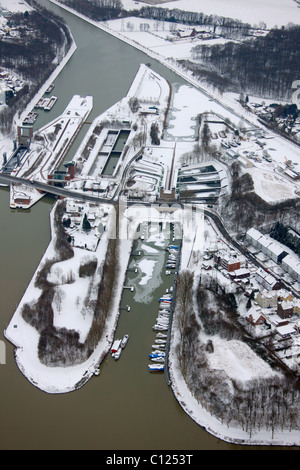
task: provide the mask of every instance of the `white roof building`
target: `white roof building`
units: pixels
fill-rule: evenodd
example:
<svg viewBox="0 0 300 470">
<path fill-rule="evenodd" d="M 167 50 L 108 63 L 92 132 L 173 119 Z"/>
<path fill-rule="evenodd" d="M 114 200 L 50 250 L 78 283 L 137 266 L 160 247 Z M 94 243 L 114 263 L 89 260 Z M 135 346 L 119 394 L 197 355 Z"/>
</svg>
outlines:
<svg viewBox="0 0 300 470">
<path fill-rule="evenodd" d="M 282 262 L 282 266 L 284 270 L 288 272 L 293 278 L 299 281 L 300 281 L 300 260 L 298 256 L 296 254 L 294 255 L 289 254 L 289 255 L 284 258 Z"/>
</svg>

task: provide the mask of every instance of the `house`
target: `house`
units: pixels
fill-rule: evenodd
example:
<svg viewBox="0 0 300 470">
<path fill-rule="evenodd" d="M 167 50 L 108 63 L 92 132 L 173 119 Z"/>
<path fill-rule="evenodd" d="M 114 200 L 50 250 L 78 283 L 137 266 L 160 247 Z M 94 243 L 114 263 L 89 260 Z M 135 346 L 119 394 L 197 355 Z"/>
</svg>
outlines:
<svg viewBox="0 0 300 470">
<path fill-rule="evenodd" d="M 236 280 L 249 279 L 250 277 L 250 270 L 245 268 L 242 268 L 232 271 L 229 272 L 229 275 L 232 280 Z"/>
<path fill-rule="evenodd" d="M 292 317 L 294 313 L 294 303 L 291 301 L 284 301 L 279 300 L 277 306 L 277 313 L 279 317 L 283 319 Z"/>
<path fill-rule="evenodd" d="M 266 321 L 265 317 L 263 316 L 260 309 L 250 309 L 246 318 L 251 324 L 255 326 L 260 325 L 265 323 Z"/>
<path fill-rule="evenodd" d="M 256 281 L 258 282 L 260 286 L 269 291 L 274 290 L 279 290 L 281 286 L 280 287 L 280 282 L 276 280 L 276 278 L 270 274 L 266 271 L 265 271 L 261 268 L 259 268 L 256 273 L 255 276 Z"/>
<path fill-rule="evenodd" d="M 255 300 L 261 308 L 268 308 L 277 307 L 278 291 L 272 291 L 264 290 L 263 292 L 259 292 L 256 297 Z"/>
<path fill-rule="evenodd" d="M 276 329 L 280 336 L 284 338 L 289 337 L 293 334 L 297 333 L 296 332 L 295 326 L 293 324 L 287 323 L 289 324 L 278 326 Z"/>
</svg>

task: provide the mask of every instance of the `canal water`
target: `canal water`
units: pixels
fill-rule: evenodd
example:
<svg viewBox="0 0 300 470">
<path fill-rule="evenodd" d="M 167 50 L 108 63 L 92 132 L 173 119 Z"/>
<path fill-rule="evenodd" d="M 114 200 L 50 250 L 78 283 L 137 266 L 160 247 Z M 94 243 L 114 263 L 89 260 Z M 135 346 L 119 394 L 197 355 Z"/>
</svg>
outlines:
<svg viewBox="0 0 300 470">
<path fill-rule="evenodd" d="M 158 297 L 171 285 L 172 277 L 165 274 L 164 262 L 166 254 L 164 243 L 140 241 L 141 256 L 133 256 L 129 262 L 139 267 L 138 273 L 129 270 L 126 284 L 134 286 L 134 291 L 125 288 L 122 300 L 122 306 L 130 305 L 130 312 L 122 309 L 115 337 L 121 337 L 125 332 L 130 335 L 129 341 L 118 362 L 109 357 L 102 363 L 100 376 L 92 379 L 80 390 L 68 394 L 54 395 L 46 394 L 30 384 L 17 367 L 13 355 L 13 347 L 1 336 L 6 345 L 6 365 L 0 365 L 1 396 L 0 409 L 0 449 L 150 449 L 161 450 L 166 449 L 181 450 L 234 449 L 243 448 L 225 443 L 208 434 L 190 419 L 178 404 L 162 373 L 148 373 L 148 358 L 155 335 L 152 329 L 158 310 Z M 41 127 L 63 111 L 74 94 L 92 94 L 95 100 L 91 120 L 125 95 L 140 64 L 149 62 L 149 57 L 53 5 L 47 0 L 38 0 L 38 3 L 63 16 L 73 32 L 78 48 L 73 57 L 55 81 L 55 94 L 59 98 L 52 111 L 46 114 L 40 113 L 36 126 Z M 0 193 L 1 227 L 0 236 L 1 261 L 0 266 L 1 291 L 0 302 L 0 325 L 2 332 L 10 320 L 50 240 L 49 214 L 54 202 L 52 198 L 45 198 L 28 211 L 9 210 L 9 190 L 1 188 Z M 179 78 L 157 63 L 150 59 L 153 68 L 172 83 L 181 82 Z M 71 152 L 75 151 L 88 128 L 87 124 L 79 136 Z M 150 268 L 152 275 L 148 279 Z"/>
</svg>

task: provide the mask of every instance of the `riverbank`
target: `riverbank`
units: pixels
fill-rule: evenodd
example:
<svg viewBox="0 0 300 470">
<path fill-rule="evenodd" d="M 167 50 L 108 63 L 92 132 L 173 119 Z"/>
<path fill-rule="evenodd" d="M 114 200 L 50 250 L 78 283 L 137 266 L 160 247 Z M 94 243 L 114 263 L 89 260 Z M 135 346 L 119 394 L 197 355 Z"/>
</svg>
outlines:
<svg viewBox="0 0 300 470">
<path fill-rule="evenodd" d="M 174 362 L 171 361 L 172 388 L 177 399 L 180 404 L 189 416 L 213 435 L 225 441 L 237 444 L 252 445 L 295 446 L 299 445 L 299 441 L 298 432 L 284 432 L 276 431 L 272 439 L 270 431 L 255 432 L 250 438 L 248 433 L 238 428 L 229 427 L 217 420 L 201 407 L 191 395 Z M 73 13 L 84 20 L 137 48 L 159 61 L 202 91 L 223 106 L 225 102 L 217 100 L 185 73 L 173 66 L 149 49 L 145 48 L 137 43 L 135 43 L 119 33 L 109 29 L 106 25 L 101 24 L 92 21 L 64 6 L 55 0 L 50 0 L 55 4 Z M 230 102 L 225 108 L 233 113 L 237 116 L 256 126 L 258 123 L 255 117 L 245 116 L 242 110 L 237 111 L 237 106 L 234 108 L 230 107 Z"/>
</svg>

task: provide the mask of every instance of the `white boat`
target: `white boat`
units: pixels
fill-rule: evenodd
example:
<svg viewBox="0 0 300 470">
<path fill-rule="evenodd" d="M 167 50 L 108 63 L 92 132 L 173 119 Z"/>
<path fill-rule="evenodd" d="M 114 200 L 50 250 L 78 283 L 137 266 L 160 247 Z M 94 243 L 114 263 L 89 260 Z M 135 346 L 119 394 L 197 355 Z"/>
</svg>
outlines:
<svg viewBox="0 0 300 470">
<path fill-rule="evenodd" d="M 153 350 L 154 348 L 165 349 L 165 345 L 163 344 L 156 344 L 152 345 Z"/>
<path fill-rule="evenodd" d="M 157 338 L 167 338 L 167 334 L 165 334 L 158 332 L 160 333 L 157 333 L 156 337 L 157 335 Z"/>
<path fill-rule="evenodd" d="M 164 314 L 169 316 L 170 314 L 170 310 L 164 309 L 163 309 L 159 311 L 159 314 Z"/>
<path fill-rule="evenodd" d="M 163 351 L 158 350 L 154 350 L 150 355 L 149 353 L 149 357 L 165 357 L 165 352 Z"/>
<path fill-rule="evenodd" d="M 100 374 L 100 369 L 98 368 L 99 369 L 95 369 L 94 374 L 94 375 L 99 376 Z"/>
<path fill-rule="evenodd" d="M 121 348 L 124 348 L 126 345 L 128 341 L 129 337 L 129 335 L 127 334 L 125 334 L 121 342 Z"/>
<path fill-rule="evenodd" d="M 154 357 L 150 359 L 154 362 L 163 363 L 165 362 L 165 358 L 161 356 L 159 357 Z"/>
<path fill-rule="evenodd" d="M 166 340 L 162 339 L 155 339 L 154 343 L 155 342 L 157 344 L 166 344 Z"/>
<path fill-rule="evenodd" d="M 148 366 L 149 370 L 152 371 L 163 371 L 164 369 L 164 364 L 151 364 L 149 365 Z"/>
<path fill-rule="evenodd" d="M 168 330 L 168 326 L 166 325 L 156 324 L 153 326 L 153 330 L 158 331 L 166 331 Z"/>
<path fill-rule="evenodd" d="M 167 325 L 169 324 L 169 320 L 168 318 L 158 317 L 157 317 L 156 321 L 158 324 L 162 324 Z"/>
<path fill-rule="evenodd" d="M 165 323 L 163 322 L 157 321 L 156 325 L 160 327 L 158 330 L 168 330 L 169 326 L 169 323 Z"/>
<path fill-rule="evenodd" d="M 121 343 L 121 340 L 115 340 L 111 348 L 111 353 L 114 354 L 117 352 L 120 347 Z"/>
<path fill-rule="evenodd" d="M 118 349 L 114 354 L 114 356 L 113 356 L 115 360 L 118 360 L 121 354 L 122 350 L 122 349 L 120 346 Z"/>
<path fill-rule="evenodd" d="M 47 94 L 52 93 L 50 92 L 54 89 L 54 85 L 52 82 L 52 85 L 51 83 L 45 92 Z"/>
<path fill-rule="evenodd" d="M 168 314 L 162 313 L 160 312 L 158 316 L 158 318 L 168 319 L 169 321 L 170 315 Z"/>
</svg>

